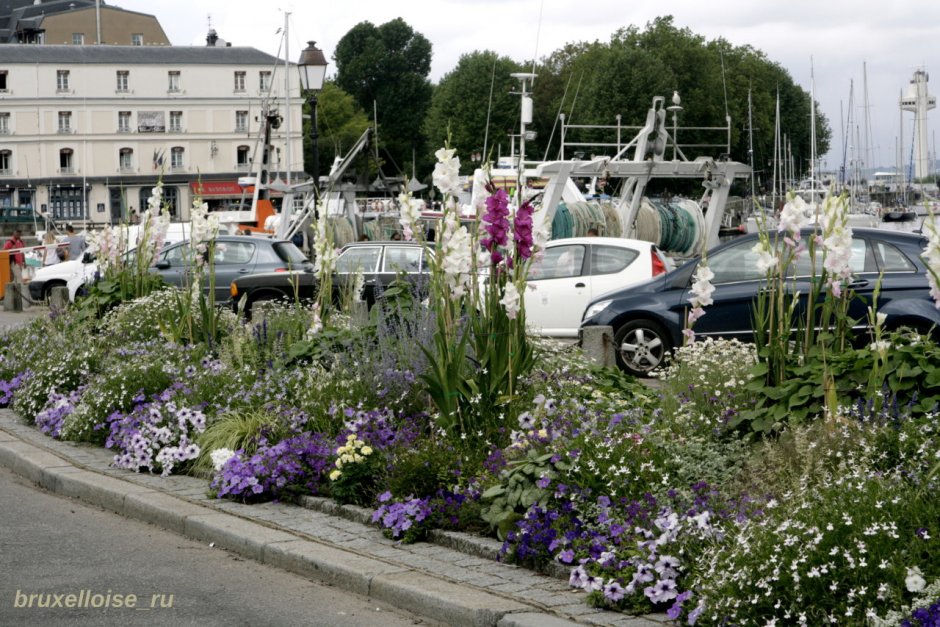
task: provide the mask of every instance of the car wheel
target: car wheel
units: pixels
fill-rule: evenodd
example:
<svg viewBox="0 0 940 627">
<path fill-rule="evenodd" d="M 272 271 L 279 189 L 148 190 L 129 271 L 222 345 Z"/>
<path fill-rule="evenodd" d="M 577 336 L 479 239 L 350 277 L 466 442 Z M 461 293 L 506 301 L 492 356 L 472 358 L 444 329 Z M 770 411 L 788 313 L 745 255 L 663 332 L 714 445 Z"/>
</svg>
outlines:
<svg viewBox="0 0 940 627">
<path fill-rule="evenodd" d="M 50 300 L 52 289 L 56 287 L 66 287 L 66 283 L 63 281 L 49 281 L 43 288 L 42 298 L 46 301 Z"/>
<path fill-rule="evenodd" d="M 634 376 L 645 377 L 653 370 L 662 364 L 672 347 L 668 335 L 662 325 L 650 320 L 634 320 L 627 323 L 618 329 L 614 337 L 616 360 L 619 367 L 626 372 Z"/>
</svg>

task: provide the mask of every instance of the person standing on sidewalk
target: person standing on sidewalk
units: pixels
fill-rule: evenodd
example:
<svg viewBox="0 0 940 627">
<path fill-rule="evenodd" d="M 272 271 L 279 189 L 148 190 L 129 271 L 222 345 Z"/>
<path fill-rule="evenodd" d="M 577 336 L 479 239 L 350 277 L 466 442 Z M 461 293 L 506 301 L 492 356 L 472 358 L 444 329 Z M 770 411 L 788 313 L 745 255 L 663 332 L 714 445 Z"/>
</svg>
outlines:
<svg viewBox="0 0 940 627">
<path fill-rule="evenodd" d="M 67 260 L 80 260 L 87 246 L 84 236 L 76 234 L 73 226 L 70 224 L 66 226 L 66 241 L 69 243 Z"/>
<path fill-rule="evenodd" d="M 10 265 L 14 284 L 22 284 L 23 275 L 23 271 L 25 264 L 25 256 L 22 250 L 10 254 Z M 3 250 L 22 249 L 26 245 L 21 238 L 21 230 L 15 229 L 11 237 L 4 243 Z"/>
</svg>

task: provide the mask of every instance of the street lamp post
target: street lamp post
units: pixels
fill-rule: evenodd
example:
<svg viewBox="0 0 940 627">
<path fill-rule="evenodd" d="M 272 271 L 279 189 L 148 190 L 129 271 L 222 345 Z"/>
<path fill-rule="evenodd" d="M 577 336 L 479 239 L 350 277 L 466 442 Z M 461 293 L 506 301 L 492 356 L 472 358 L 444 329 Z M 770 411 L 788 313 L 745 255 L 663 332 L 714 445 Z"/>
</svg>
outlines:
<svg viewBox="0 0 940 627">
<path fill-rule="evenodd" d="M 311 129 L 310 134 L 312 145 L 310 166 L 307 171 L 313 178 L 315 191 L 319 192 L 318 134 L 317 127 L 317 94 L 323 87 L 327 65 L 326 59 L 322 51 L 316 47 L 314 41 L 309 41 L 306 49 L 302 51 L 298 65 L 302 87 L 308 93 L 311 119 Z"/>
</svg>

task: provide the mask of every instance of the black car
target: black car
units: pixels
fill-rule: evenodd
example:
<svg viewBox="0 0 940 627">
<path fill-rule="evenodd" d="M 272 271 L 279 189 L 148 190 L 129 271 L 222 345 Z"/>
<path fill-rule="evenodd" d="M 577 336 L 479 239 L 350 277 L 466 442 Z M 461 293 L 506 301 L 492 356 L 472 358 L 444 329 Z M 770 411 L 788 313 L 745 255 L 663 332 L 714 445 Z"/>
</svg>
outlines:
<svg viewBox="0 0 940 627">
<path fill-rule="evenodd" d="M 337 257 L 333 279 L 335 295 L 345 289 L 350 289 L 357 274 L 361 272 L 363 279 L 363 298 L 371 307 L 382 290 L 398 277 L 401 273 L 417 282 L 427 274 L 424 246 L 414 242 L 394 241 L 367 241 L 348 244 L 342 249 Z M 235 278 L 230 285 L 230 294 L 233 309 L 237 310 L 242 299 L 245 298 L 245 311 L 249 313 L 254 302 L 281 300 L 291 301 L 295 299 L 309 301 L 316 297 L 318 289 L 316 276 L 312 269 L 283 273 L 258 273 Z"/>
<path fill-rule="evenodd" d="M 606 294 L 592 301 L 584 312 L 582 327 L 609 326 L 613 329 L 617 363 L 626 372 L 643 377 L 659 365 L 672 349 L 681 345 L 693 276 L 699 261 L 694 260 L 671 272 L 639 285 Z M 851 264 L 854 272 L 851 286 L 857 297 L 851 302 L 848 315 L 858 322 L 858 331 L 867 328 L 867 308 L 882 275 L 876 310 L 886 315 L 886 329 L 910 327 L 922 332 L 936 331 L 940 313 L 930 298 L 926 267 L 921 255 L 927 242 L 923 235 L 875 229 L 853 229 Z M 715 275 L 711 282 L 715 287 L 712 305 L 705 307 L 705 314 L 694 324 L 695 335 L 753 340 L 752 311 L 756 296 L 765 276 L 757 267 L 758 253 L 752 250 L 758 240 L 757 234 L 748 234 L 721 245 L 708 252 L 708 265 Z M 788 284 L 802 295 L 809 293 L 813 269 L 805 253 L 792 270 L 792 280 Z"/>
</svg>

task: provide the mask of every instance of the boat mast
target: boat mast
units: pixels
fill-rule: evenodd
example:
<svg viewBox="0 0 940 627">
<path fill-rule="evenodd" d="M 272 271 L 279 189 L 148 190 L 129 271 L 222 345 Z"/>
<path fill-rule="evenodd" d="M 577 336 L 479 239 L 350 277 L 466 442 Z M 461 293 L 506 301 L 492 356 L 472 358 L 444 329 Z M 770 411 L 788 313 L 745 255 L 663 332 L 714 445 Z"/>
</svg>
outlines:
<svg viewBox="0 0 940 627">
<path fill-rule="evenodd" d="M 815 185 L 816 171 L 816 123 L 815 100 L 815 83 L 813 65 L 813 59 L 811 55 L 811 108 L 810 159 L 810 179 L 811 185 Z"/>
</svg>

